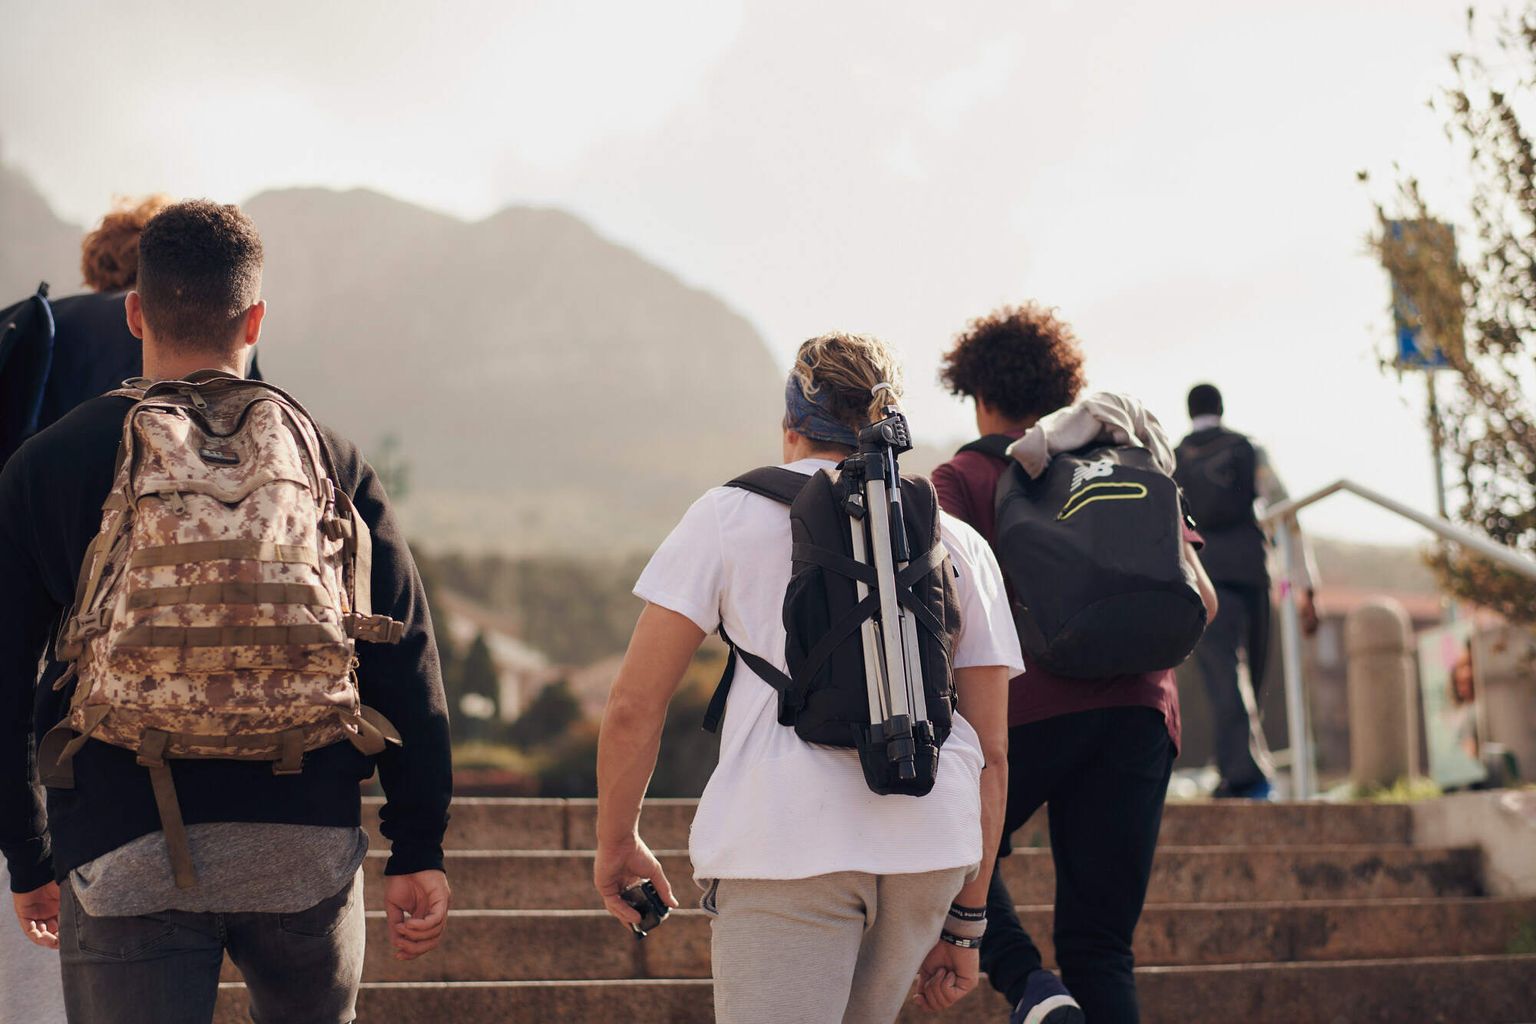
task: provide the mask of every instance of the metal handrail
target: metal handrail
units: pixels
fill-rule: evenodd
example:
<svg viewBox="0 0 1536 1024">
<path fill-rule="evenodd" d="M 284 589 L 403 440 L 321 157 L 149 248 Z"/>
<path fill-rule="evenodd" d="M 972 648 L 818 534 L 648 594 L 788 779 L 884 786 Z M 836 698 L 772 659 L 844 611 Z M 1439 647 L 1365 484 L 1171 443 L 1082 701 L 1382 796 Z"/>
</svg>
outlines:
<svg viewBox="0 0 1536 1024">
<path fill-rule="evenodd" d="M 1315 795 L 1315 762 L 1307 720 L 1307 709 L 1301 673 L 1301 631 L 1295 591 L 1290 576 L 1295 544 L 1294 528 L 1296 512 L 1340 492 L 1348 492 L 1418 524 L 1442 537 L 1527 577 L 1536 580 L 1536 561 L 1467 529 L 1419 511 L 1353 481 L 1342 479 L 1298 499 L 1287 500 L 1267 510 L 1259 521 L 1274 528 L 1285 575 L 1281 587 L 1282 653 L 1284 670 L 1288 729 L 1290 735 L 1293 798 L 1308 799 Z"/>
</svg>

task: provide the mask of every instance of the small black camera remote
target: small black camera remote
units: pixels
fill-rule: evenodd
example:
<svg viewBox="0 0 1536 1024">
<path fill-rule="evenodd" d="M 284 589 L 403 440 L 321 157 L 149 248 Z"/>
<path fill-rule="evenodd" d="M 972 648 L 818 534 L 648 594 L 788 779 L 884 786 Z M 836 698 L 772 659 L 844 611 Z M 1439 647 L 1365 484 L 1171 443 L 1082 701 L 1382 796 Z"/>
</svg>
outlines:
<svg viewBox="0 0 1536 1024">
<path fill-rule="evenodd" d="M 648 932 L 658 927 L 669 915 L 670 909 L 662 899 L 650 879 L 645 879 L 621 892 L 620 897 L 641 915 L 641 922 L 630 926 L 639 939 L 643 939 Z"/>
</svg>

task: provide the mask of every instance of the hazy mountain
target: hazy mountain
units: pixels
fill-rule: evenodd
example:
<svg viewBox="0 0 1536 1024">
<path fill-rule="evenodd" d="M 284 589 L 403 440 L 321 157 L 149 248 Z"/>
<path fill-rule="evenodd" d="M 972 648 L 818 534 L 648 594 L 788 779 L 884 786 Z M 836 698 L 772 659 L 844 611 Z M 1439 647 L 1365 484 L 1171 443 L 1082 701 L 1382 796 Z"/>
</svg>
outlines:
<svg viewBox="0 0 1536 1024">
<path fill-rule="evenodd" d="M 373 193 L 295 190 L 261 194 L 247 204 L 268 248 L 265 290 L 269 306 L 262 365 L 274 380 L 290 383 L 318 415 L 366 445 L 396 434 L 412 467 L 414 494 L 408 507 L 420 532 L 439 545 L 533 548 L 627 547 L 654 542 L 697 491 L 775 456 L 780 374 L 752 326 L 719 301 L 598 235 L 576 218 L 555 210 L 513 208 L 471 224 Z"/>
<path fill-rule="evenodd" d="M 55 296 L 77 291 L 80 280 L 78 244 L 81 236 L 80 230 L 57 217 L 39 192 L 16 170 L 0 162 L 0 307 L 5 307 L 31 293 L 42 279 L 48 281 Z"/>
<path fill-rule="evenodd" d="M 264 235 L 268 313 L 261 349 L 264 373 L 368 450 L 393 435 L 411 471 L 411 492 L 402 509 L 414 535 L 434 546 L 539 550 L 631 549 L 654 544 L 702 489 L 777 456 L 782 374 L 752 326 L 721 301 L 601 237 L 575 217 L 552 209 L 511 208 L 473 224 L 370 192 L 303 189 L 262 193 L 245 204 Z M 0 170 L 0 295 L 19 297 L 49 275 L 56 295 L 70 292 L 81 229 L 60 222 L 30 183 L 14 171 Z"/>
</svg>

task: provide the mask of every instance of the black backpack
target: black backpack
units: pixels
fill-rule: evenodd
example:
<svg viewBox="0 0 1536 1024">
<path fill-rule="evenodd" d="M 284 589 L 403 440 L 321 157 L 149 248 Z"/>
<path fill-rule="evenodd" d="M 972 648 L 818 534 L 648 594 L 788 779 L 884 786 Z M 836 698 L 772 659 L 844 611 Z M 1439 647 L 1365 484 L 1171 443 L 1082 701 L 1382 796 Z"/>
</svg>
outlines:
<svg viewBox="0 0 1536 1024">
<path fill-rule="evenodd" d="M 0 467 L 20 445 L 37 430 L 46 384 L 53 359 L 54 321 L 48 299 L 48 285 L 43 281 L 33 295 L 0 311 Z"/>
<path fill-rule="evenodd" d="M 859 750 L 867 785 L 878 794 L 926 795 L 935 781 L 937 750 L 950 732 L 955 701 L 950 655 L 961 622 L 953 569 L 939 535 L 939 506 L 933 484 L 923 477 L 902 479 L 903 508 L 912 561 L 897 579 L 898 600 L 917 620 L 928 719 L 933 731 L 932 759 L 919 762 L 916 780 L 899 781 L 884 758 L 866 757 L 870 718 L 860 626 L 878 611 L 874 596 L 857 601 L 855 579 L 873 584 L 873 571 L 853 559 L 845 485 L 825 470 L 810 476 L 774 466 L 748 472 L 727 484 L 790 506 L 793 567 L 783 606 L 788 674 L 734 643 L 721 627 L 720 635 L 730 648 L 729 660 L 706 713 L 703 727 L 714 733 L 719 727 L 738 657 L 778 692 L 778 720 L 807 742 Z"/>
<path fill-rule="evenodd" d="M 1098 679 L 1170 669 L 1185 661 L 1202 635 L 1207 620 L 1204 605 L 1182 557 L 1184 513 L 1177 484 L 1153 465 L 1150 453 L 1143 448 L 1097 445 L 1054 457 L 1042 476 L 1033 480 L 1013 459 L 997 484 L 994 549 L 1010 585 L 1021 646 L 1036 664 L 1066 678 Z M 1011 438 L 994 434 L 962 448 L 1006 459 Z"/>
<path fill-rule="evenodd" d="M 1181 442 L 1176 452 L 1177 466 L 1174 476 L 1196 521 L 1206 530 L 1219 530 L 1256 522 L 1254 504 L 1257 497 L 1255 479 L 1257 457 L 1252 443 L 1244 435 L 1221 428 L 1191 434 Z"/>
</svg>

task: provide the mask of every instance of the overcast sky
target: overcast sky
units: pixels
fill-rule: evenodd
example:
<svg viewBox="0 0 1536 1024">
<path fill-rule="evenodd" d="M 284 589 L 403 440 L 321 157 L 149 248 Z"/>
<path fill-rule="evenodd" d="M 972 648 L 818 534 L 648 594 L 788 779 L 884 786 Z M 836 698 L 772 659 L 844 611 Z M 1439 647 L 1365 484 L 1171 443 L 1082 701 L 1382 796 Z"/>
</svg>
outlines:
<svg viewBox="0 0 1536 1024">
<path fill-rule="evenodd" d="M 1207 378 L 1227 392 L 1230 423 L 1262 439 L 1294 492 L 1347 475 L 1427 509 L 1433 503 L 1418 378 L 1401 386 L 1376 368 L 1388 336 L 1386 281 L 1364 251 L 1373 191 L 1354 180 L 1360 168 L 1390 179 L 1393 160 L 1422 174 L 1432 193 L 1454 194 L 1455 163 L 1425 100 L 1448 79 L 1444 55 L 1464 42 L 1463 4 L 1447 0 L 1160 0 L 1017 0 L 936 4 L 826 0 L 627 2 L 170 2 L 4 4 L 12 53 L 0 65 L 0 136 L 5 160 L 27 171 L 62 215 L 82 224 L 98 217 L 113 194 L 158 191 L 239 201 L 263 189 L 293 185 L 368 186 L 473 219 L 512 203 L 558 204 L 745 313 L 785 363 L 800 339 L 834 326 L 875 332 L 896 344 L 905 358 L 915 430 L 935 441 L 969 433 L 969 412 L 933 382 L 938 352 L 967 319 L 1000 303 L 1034 298 L 1057 307 L 1085 342 L 1093 386 L 1137 392 L 1179 433 L 1186 387 Z M 1362 539 L 1414 539 L 1420 535 L 1347 498 L 1335 498 L 1303 518 L 1309 529 Z"/>
</svg>

